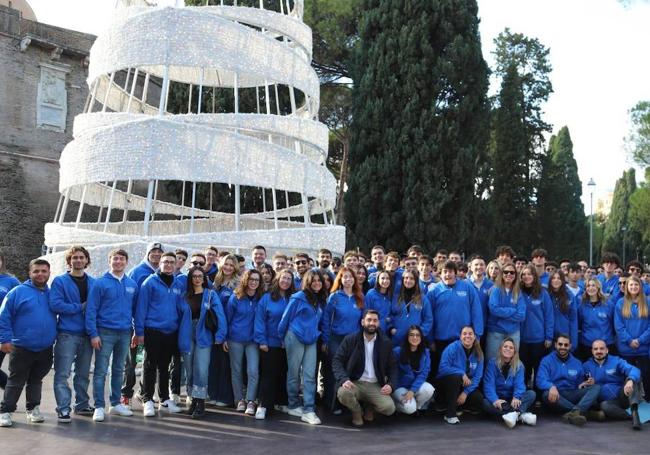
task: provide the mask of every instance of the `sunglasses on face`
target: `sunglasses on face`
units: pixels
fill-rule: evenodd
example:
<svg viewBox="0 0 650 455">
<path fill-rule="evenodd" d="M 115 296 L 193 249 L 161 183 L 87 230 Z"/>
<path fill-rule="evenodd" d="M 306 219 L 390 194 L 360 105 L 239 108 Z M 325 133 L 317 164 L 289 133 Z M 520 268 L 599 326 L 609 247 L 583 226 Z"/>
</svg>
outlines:
<svg viewBox="0 0 650 455">
<path fill-rule="evenodd" d="M 516 275 L 516 271 L 512 270 L 504 270 L 502 273 L 505 275 Z"/>
<path fill-rule="evenodd" d="M 294 264 L 298 265 L 302 265 L 307 264 L 307 261 L 305 260 L 296 260 L 298 261 L 294 261 Z"/>
<path fill-rule="evenodd" d="M 203 262 L 198 261 L 194 261 L 193 260 L 192 265 L 197 266 L 201 266 L 201 267 L 205 265 L 205 263 Z"/>
</svg>

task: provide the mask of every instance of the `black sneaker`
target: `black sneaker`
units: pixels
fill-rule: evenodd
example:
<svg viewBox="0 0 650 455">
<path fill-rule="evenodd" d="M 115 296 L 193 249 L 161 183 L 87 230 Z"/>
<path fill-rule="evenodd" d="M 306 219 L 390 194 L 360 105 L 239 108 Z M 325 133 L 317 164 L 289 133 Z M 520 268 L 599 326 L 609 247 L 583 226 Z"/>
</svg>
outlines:
<svg viewBox="0 0 650 455">
<path fill-rule="evenodd" d="M 87 407 L 75 410 L 74 413 L 78 415 L 84 415 L 91 416 L 94 414 L 94 410 L 96 410 L 91 406 L 87 406 Z"/>
<path fill-rule="evenodd" d="M 71 422 L 71 418 L 69 412 L 64 412 L 58 411 L 57 414 L 58 421 L 61 423 L 69 423 Z"/>
</svg>

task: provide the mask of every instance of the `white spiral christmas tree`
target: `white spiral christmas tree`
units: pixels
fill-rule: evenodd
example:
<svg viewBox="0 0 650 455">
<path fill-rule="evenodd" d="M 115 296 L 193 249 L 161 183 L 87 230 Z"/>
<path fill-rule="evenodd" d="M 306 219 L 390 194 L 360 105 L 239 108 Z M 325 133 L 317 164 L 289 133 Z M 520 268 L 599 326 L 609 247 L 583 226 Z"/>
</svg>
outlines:
<svg viewBox="0 0 650 455">
<path fill-rule="evenodd" d="M 319 79 L 311 66 L 312 50 L 311 29 L 302 22 L 304 0 L 279 0 L 279 11 L 264 10 L 261 0 L 259 8 L 228 5 L 192 7 L 159 7 L 132 0 L 118 8 L 107 32 L 98 37 L 91 50 L 88 83 L 91 91 L 84 113 L 74 118 L 74 140 L 65 147 L 60 160 L 60 200 L 53 223 L 45 225 L 45 241 L 49 254 L 58 255 L 71 244 L 85 245 L 97 259 L 96 271 L 106 268 L 102 257 L 112 248 L 123 247 L 139 259 L 144 253 L 146 243 L 156 240 L 170 247 L 182 247 L 192 250 L 214 244 L 230 251 L 245 250 L 261 243 L 270 251 L 313 251 L 322 247 L 338 252 L 344 251 L 345 227 L 335 225 L 336 180 L 325 166 L 328 143 L 328 129 L 316 120 L 319 107 Z M 212 185 L 216 183 L 234 194 L 231 211 L 212 210 Z M 188 114 L 169 114 L 170 86 L 184 87 Z M 260 210 L 241 212 L 241 186 L 259 188 Z M 233 98 L 233 112 L 215 113 L 215 98 L 226 92 Z M 197 207 L 197 186 L 210 184 L 210 207 Z M 240 113 L 241 92 L 254 93 L 256 110 Z M 165 198 L 159 182 L 177 182 L 178 193 Z M 280 94 L 291 101 L 287 114 L 280 107 Z"/>
</svg>

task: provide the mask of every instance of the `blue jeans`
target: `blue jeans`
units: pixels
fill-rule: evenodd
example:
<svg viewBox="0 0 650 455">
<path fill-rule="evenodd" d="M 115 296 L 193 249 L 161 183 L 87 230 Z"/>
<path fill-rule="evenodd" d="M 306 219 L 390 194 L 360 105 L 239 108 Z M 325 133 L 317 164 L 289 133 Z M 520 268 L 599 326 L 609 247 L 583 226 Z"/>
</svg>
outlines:
<svg viewBox="0 0 650 455">
<path fill-rule="evenodd" d="M 570 390 L 559 390 L 560 398 L 554 403 L 550 403 L 548 400 L 548 391 L 543 391 L 543 402 L 552 409 L 556 409 L 565 412 L 573 410 L 578 410 L 582 413 L 586 413 L 593 405 L 597 403 L 597 399 L 600 392 L 600 385 L 597 384 L 580 389 Z"/>
<path fill-rule="evenodd" d="M 532 406 L 536 399 L 536 393 L 532 390 L 526 390 L 526 392 L 520 397 L 521 403 L 518 409 L 511 408 L 510 403 L 513 397 L 507 398 L 499 397 L 500 399 L 504 399 L 507 403 L 502 404 L 502 410 L 497 409 L 488 399 L 484 398 L 482 404 L 483 410 L 490 415 L 500 416 L 510 412 L 517 411 L 523 413 L 527 412 L 530 407 Z"/>
<path fill-rule="evenodd" d="M 191 348 L 189 353 L 182 353 L 183 365 L 185 369 L 187 395 L 193 398 L 202 399 L 206 399 L 207 395 L 207 390 L 209 370 L 211 356 L 212 346 L 206 347 L 201 347 L 196 344 L 195 336 L 196 332 L 197 319 L 192 322 L 192 333 Z"/>
<path fill-rule="evenodd" d="M 257 391 L 259 375 L 259 348 L 257 344 L 252 342 L 242 343 L 232 341 L 228 341 L 229 352 L 230 356 L 231 376 L 234 400 L 236 404 L 243 399 L 243 373 L 242 369 L 244 353 L 246 354 L 246 368 L 248 379 L 246 394 L 246 401 L 254 401 L 257 397 Z"/>
<path fill-rule="evenodd" d="M 520 333 L 521 332 L 517 331 L 509 334 L 505 334 L 498 332 L 488 332 L 486 339 L 486 361 L 493 358 L 496 358 L 498 354 L 498 350 L 501 343 L 504 339 L 508 337 L 512 338 L 515 344 L 517 351 L 519 351 L 520 337 Z"/>
<path fill-rule="evenodd" d="M 286 335 L 284 341 L 288 364 L 287 381 L 288 407 L 294 409 L 300 406 L 299 395 L 301 366 L 304 384 L 303 391 L 303 408 L 304 412 L 314 412 L 315 406 L 316 382 L 316 364 L 317 354 L 316 343 L 309 345 L 302 344 L 293 333 L 289 330 Z"/>
<path fill-rule="evenodd" d="M 103 328 L 98 329 L 102 344 L 99 351 L 96 351 L 95 358 L 95 366 L 93 378 L 93 395 L 95 408 L 105 408 L 105 379 L 108 372 L 109 362 L 112 354 L 111 370 L 110 393 L 110 402 L 111 406 L 117 406 L 120 402 L 120 398 L 126 358 L 129 351 L 132 330 L 115 330 Z"/>
<path fill-rule="evenodd" d="M 71 409 L 71 392 L 68 383 L 73 362 L 75 366 L 73 382 L 75 393 L 75 410 L 80 410 L 89 407 L 89 399 L 88 392 L 90 367 L 93 350 L 88 336 L 65 333 L 58 333 L 56 343 L 54 347 L 54 392 L 58 412 L 69 413 Z"/>
</svg>

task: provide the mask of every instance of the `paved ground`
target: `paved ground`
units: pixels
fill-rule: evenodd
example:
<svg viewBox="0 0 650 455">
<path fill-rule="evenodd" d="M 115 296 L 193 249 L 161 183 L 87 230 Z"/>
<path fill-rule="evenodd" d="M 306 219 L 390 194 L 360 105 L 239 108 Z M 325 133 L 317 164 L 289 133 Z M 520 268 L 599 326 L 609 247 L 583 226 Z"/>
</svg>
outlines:
<svg viewBox="0 0 650 455">
<path fill-rule="evenodd" d="M 539 415 L 537 427 L 518 426 L 511 431 L 500 423 L 465 417 L 462 424 L 454 427 L 445 424 L 439 416 L 417 418 L 405 416 L 389 419 L 382 419 L 360 430 L 349 426 L 347 417 L 335 417 L 319 412 L 324 424 L 315 428 L 283 414 L 274 414 L 265 421 L 258 421 L 230 410 L 210 408 L 206 420 L 196 421 L 184 415 L 161 414 L 145 420 L 137 406 L 133 418 L 108 416 L 104 423 L 93 423 L 91 417 L 74 416 L 71 424 L 57 424 L 50 373 L 44 382 L 44 400 L 41 406 L 46 418 L 44 424 L 27 424 L 24 414 L 24 395 L 19 404 L 19 411 L 13 414 L 15 425 L 11 428 L 0 428 L 0 455 L 21 455 L 25 453 L 78 455 L 165 454 L 181 455 L 218 453 L 231 455 L 242 454 L 367 454 L 388 453 L 396 455 L 419 453 L 512 454 L 527 453 L 562 455 L 607 454 L 650 454 L 650 423 L 640 432 L 633 432 L 628 422 L 589 423 L 581 429 L 560 422 L 556 416 Z"/>
</svg>

